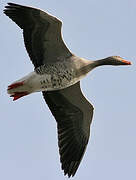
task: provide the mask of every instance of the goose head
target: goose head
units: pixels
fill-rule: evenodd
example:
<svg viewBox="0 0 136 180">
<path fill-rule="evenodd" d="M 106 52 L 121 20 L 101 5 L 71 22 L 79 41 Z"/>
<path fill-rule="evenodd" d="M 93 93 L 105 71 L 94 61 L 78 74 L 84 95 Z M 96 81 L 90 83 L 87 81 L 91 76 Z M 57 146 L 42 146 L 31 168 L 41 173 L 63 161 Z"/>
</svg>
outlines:
<svg viewBox="0 0 136 180">
<path fill-rule="evenodd" d="M 100 66 L 105 65 L 111 65 L 115 66 L 124 65 L 129 65 L 133 64 L 131 62 L 126 60 L 119 56 L 109 56 L 111 57 L 107 57 L 103 59 L 92 61 L 89 62 L 89 64 L 81 68 L 80 69 L 80 74 L 86 74 L 92 70 L 93 69 Z"/>
<path fill-rule="evenodd" d="M 105 63 L 107 63 L 107 65 L 116 65 L 114 66 L 119 65 L 131 65 L 131 62 L 126 60 L 119 56 L 112 56 L 110 57 L 109 57 L 105 59 Z"/>
<path fill-rule="evenodd" d="M 121 65 L 131 65 L 131 62 L 126 60 L 119 56 L 112 56 L 99 60 L 98 60 L 94 62 L 95 66 L 94 64 L 95 67 L 103 65 L 112 65 L 116 66 Z"/>
</svg>

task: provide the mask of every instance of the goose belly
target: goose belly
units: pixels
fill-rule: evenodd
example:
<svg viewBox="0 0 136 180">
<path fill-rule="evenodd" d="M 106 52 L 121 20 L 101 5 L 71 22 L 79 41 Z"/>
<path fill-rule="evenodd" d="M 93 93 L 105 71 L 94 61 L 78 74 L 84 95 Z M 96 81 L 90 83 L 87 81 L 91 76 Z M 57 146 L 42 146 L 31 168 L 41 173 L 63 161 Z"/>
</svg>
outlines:
<svg viewBox="0 0 136 180">
<path fill-rule="evenodd" d="M 71 71 L 65 71 L 60 73 L 61 72 L 50 74 L 39 75 L 36 77 L 40 80 L 37 80 L 38 84 L 37 83 L 37 87 L 39 87 L 41 88 L 37 91 L 50 91 L 62 89 L 66 88 L 74 84 L 80 80 L 81 79 L 76 77 L 76 73 L 75 73 Z"/>
<path fill-rule="evenodd" d="M 8 90 L 9 95 L 10 94 L 12 94 L 15 92 L 26 92 L 30 93 L 42 91 L 50 91 L 63 89 L 68 87 L 76 83 L 82 79 L 85 75 L 78 73 L 78 70 L 72 67 L 70 69 L 68 65 L 67 67 L 66 64 L 58 64 L 56 65 L 52 65 L 48 66 L 42 65 L 44 66 L 39 67 L 29 74 L 15 82 L 13 83 L 23 83 L 23 85 L 21 86 L 16 87 L 13 89 Z"/>
<path fill-rule="evenodd" d="M 66 88 L 74 84 L 79 81 L 82 77 L 80 76 L 78 76 L 77 70 L 72 65 L 70 68 L 70 63 L 69 65 L 66 61 L 65 63 L 60 63 L 44 65 L 41 66 L 36 69 L 35 68 L 36 77 L 34 79 L 36 87 L 35 88 L 39 87 L 40 88 L 36 90 L 38 91 L 50 91 L 62 89 Z"/>
</svg>

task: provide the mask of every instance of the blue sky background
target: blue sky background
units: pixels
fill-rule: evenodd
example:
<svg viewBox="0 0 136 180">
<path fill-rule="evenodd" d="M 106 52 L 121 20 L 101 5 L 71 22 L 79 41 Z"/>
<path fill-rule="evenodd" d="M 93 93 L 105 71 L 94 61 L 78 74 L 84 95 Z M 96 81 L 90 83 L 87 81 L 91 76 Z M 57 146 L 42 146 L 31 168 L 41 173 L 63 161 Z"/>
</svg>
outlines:
<svg viewBox="0 0 136 180">
<path fill-rule="evenodd" d="M 81 83 L 82 89 L 86 97 L 91 101 L 95 108 L 95 111 L 91 128 L 91 137 L 85 155 L 74 179 L 77 180 L 89 179 L 98 180 L 121 180 L 136 179 L 136 81 L 136 0 L 86 0 L 82 1 L 76 0 L 70 0 L 66 1 L 62 0 L 47 0 L 43 1 L 31 0 L 14 0 L 13 2 L 40 8 L 63 20 L 63 36 L 66 43 L 70 50 L 75 54 L 82 57 L 93 60 L 102 58 L 113 55 L 119 55 L 131 61 L 134 65 L 117 67 L 111 66 L 104 66 L 96 69 L 89 74 Z M 23 42 L 21 29 L 14 24 L 11 20 L 2 13 L 4 7 L 8 1 L 1 0 L 0 9 L 0 97 L 0 180 L 43 180 L 56 179 L 63 180 L 68 178 L 63 176 L 60 166 L 57 140 L 56 123 L 42 97 L 41 93 L 36 93 L 13 102 L 11 98 L 7 95 L 6 89 L 9 84 L 32 71 L 33 67 L 25 50 Z"/>
</svg>

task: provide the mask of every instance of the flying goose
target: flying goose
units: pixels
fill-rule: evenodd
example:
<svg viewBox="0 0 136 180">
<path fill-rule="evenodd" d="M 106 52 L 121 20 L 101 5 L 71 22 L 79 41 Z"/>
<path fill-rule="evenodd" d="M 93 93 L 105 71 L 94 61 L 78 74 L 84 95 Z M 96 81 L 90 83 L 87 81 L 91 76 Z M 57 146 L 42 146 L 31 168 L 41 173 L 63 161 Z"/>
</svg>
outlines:
<svg viewBox="0 0 136 180">
<path fill-rule="evenodd" d="M 80 86 L 80 80 L 84 77 L 93 69 L 99 66 L 104 65 L 129 65 L 132 63 L 117 56 L 113 56 L 103 59 L 95 61 L 88 60 L 79 57 L 70 52 L 63 41 L 61 34 L 61 30 L 62 22 L 57 18 L 52 16 L 41 10 L 12 3 L 8 3 L 3 12 L 16 23 L 23 30 L 23 34 L 25 46 L 27 51 L 34 66 L 34 71 L 20 79 L 8 86 L 8 92 L 14 101 L 24 96 L 36 92 L 42 91 L 43 96 L 57 123 L 58 135 L 58 143 L 62 170 L 64 170 L 64 174 L 69 177 L 74 176 L 78 168 L 84 154 L 86 147 L 88 143 L 90 132 L 90 125 L 92 121 L 93 113 L 93 107 L 84 96 L 81 91 Z"/>
</svg>

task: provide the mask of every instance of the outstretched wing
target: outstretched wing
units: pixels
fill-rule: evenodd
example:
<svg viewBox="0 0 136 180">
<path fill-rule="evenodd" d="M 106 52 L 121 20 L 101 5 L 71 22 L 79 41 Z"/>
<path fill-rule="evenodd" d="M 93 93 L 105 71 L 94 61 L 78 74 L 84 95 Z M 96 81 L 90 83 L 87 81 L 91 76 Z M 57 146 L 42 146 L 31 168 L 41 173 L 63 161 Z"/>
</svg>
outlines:
<svg viewBox="0 0 136 180">
<path fill-rule="evenodd" d="M 58 134 L 58 143 L 59 147 L 60 159 L 65 175 L 68 174 L 69 177 L 74 176 L 77 170 L 85 151 L 88 141 L 90 133 L 90 125 L 92 120 L 93 112 L 93 106 L 86 100 L 81 91 L 80 86 L 80 82 L 79 82 L 74 85 L 65 89 L 57 91 L 43 92 L 43 96 L 57 122 Z"/>
<path fill-rule="evenodd" d="M 37 67 L 46 63 L 50 63 L 58 61 L 58 57 L 68 57 L 72 55 L 64 43 L 62 39 L 61 32 L 61 28 L 62 24 L 61 21 L 54 17 L 39 9 L 31 8 L 33 7 L 28 7 L 12 3 L 8 3 L 8 6 L 5 7 L 4 12 L 7 16 L 13 20 L 21 29 L 23 29 L 24 40 L 27 51 L 35 67 Z"/>
</svg>

